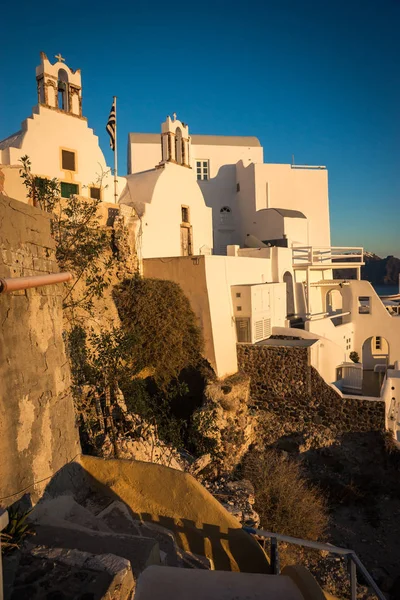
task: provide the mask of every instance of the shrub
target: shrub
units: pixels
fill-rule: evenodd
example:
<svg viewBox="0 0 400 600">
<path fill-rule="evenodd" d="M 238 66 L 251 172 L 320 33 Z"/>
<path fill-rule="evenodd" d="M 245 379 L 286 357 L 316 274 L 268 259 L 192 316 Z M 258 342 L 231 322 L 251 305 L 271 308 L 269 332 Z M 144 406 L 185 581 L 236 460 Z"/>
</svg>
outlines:
<svg viewBox="0 0 400 600">
<path fill-rule="evenodd" d="M 253 483 L 255 490 L 255 509 L 260 515 L 262 527 L 270 531 L 285 535 L 312 540 L 316 540 L 323 537 L 328 524 L 328 519 L 326 505 L 323 497 L 316 487 L 309 484 L 302 475 L 299 464 L 286 458 L 276 450 L 265 450 L 260 453 L 254 452 L 248 455 L 244 467 L 245 477 Z"/>
<path fill-rule="evenodd" d="M 132 359 L 139 369 L 150 369 L 157 384 L 162 387 L 166 387 L 173 379 L 177 379 L 182 370 L 197 366 L 200 362 L 203 343 L 202 336 L 189 302 L 179 285 L 174 282 L 154 279 L 143 279 L 136 275 L 132 280 L 128 280 L 122 283 L 115 291 L 114 297 L 121 321 L 124 329 L 134 336 L 137 342 L 132 351 L 134 355 Z"/>
<path fill-rule="evenodd" d="M 350 360 L 351 360 L 355 363 L 359 363 L 359 356 L 357 352 L 353 351 L 352 351 L 349 356 Z"/>
</svg>

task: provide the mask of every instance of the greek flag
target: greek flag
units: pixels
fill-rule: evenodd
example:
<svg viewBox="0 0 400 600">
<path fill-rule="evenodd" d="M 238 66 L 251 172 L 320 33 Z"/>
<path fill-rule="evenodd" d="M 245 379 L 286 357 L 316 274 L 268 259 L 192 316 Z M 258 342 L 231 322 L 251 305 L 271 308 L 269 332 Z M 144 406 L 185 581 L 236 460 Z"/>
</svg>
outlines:
<svg viewBox="0 0 400 600">
<path fill-rule="evenodd" d="M 108 122 L 107 121 L 106 129 L 110 137 L 110 146 L 113 151 L 115 151 L 116 126 L 116 98 L 114 98 L 110 112 Z"/>
</svg>

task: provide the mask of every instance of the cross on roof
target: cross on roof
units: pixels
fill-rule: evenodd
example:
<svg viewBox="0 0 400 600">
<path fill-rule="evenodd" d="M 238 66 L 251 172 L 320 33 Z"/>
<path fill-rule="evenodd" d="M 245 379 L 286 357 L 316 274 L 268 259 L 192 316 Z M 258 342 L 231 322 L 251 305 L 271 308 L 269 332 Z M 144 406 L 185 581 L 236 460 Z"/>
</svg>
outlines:
<svg viewBox="0 0 400 600">
<path fill-rule="evenodd" d="M 55 57 L 59 62 L 63 62 L 64 61 L 65 63 L 65 58 L 63 58 L 61 54 L 57 54 L 59 55 L 55 55 Z"/>
<path fill-rule="evenodd" d="M 177 117 L 176 112 L 175 113 L 174 111 L 173 116 L 174 121 L 176 121 Z"/>
</svg>

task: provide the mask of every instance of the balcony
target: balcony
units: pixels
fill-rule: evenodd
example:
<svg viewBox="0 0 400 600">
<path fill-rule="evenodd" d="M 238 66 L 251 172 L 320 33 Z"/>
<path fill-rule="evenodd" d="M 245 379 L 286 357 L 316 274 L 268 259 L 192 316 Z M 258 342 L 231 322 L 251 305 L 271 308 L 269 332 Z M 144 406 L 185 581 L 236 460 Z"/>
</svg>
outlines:
<svg viewBox="0 0 400 600">
<path fill-rule="evenodd" d="M 365 264 L 363 258 L 363 247 L 324 247 L 302 246 L 292 248 L 293 266 L 294 269 L 319 270 L 324 269 L 353 268 L 358 269 Z"/>
</svg>

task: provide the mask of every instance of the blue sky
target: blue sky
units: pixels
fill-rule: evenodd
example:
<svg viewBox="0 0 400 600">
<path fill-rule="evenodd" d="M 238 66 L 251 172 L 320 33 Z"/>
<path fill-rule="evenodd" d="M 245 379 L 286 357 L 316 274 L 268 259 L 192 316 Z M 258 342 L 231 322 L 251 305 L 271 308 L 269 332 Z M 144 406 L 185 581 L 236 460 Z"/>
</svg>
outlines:
<svg viewBox="0 0 400 600">
<path fill-rule="evenodd" d="M 113 95 L 118 95 L 119 172 L 125 174 L 128 131 L 158 132 L 165 116 L 175 111 L 188 124 L 192 133 L 258 136 L 264 148 L 264 162 L 290 163 L 293 153 L 297 163 L 328 165 L 332 244 L 360 245 L 383 256 L 391 253 L 400 257 L 400 0 L 292 0 L 212 1 L 189 2 L 131 1 L 54 3 L 44 0 L 37 5 L 22 0 L 3 9 L 0 97 L 0 140 L 15 131 L 36 102 L 35 70 L 41 49 L 51 58 L 60 51 L 70 67 L 82 69 L 84 114 L 99 137 L 108 162 L 112 163 L 105 126 Z"/>
</svg>

